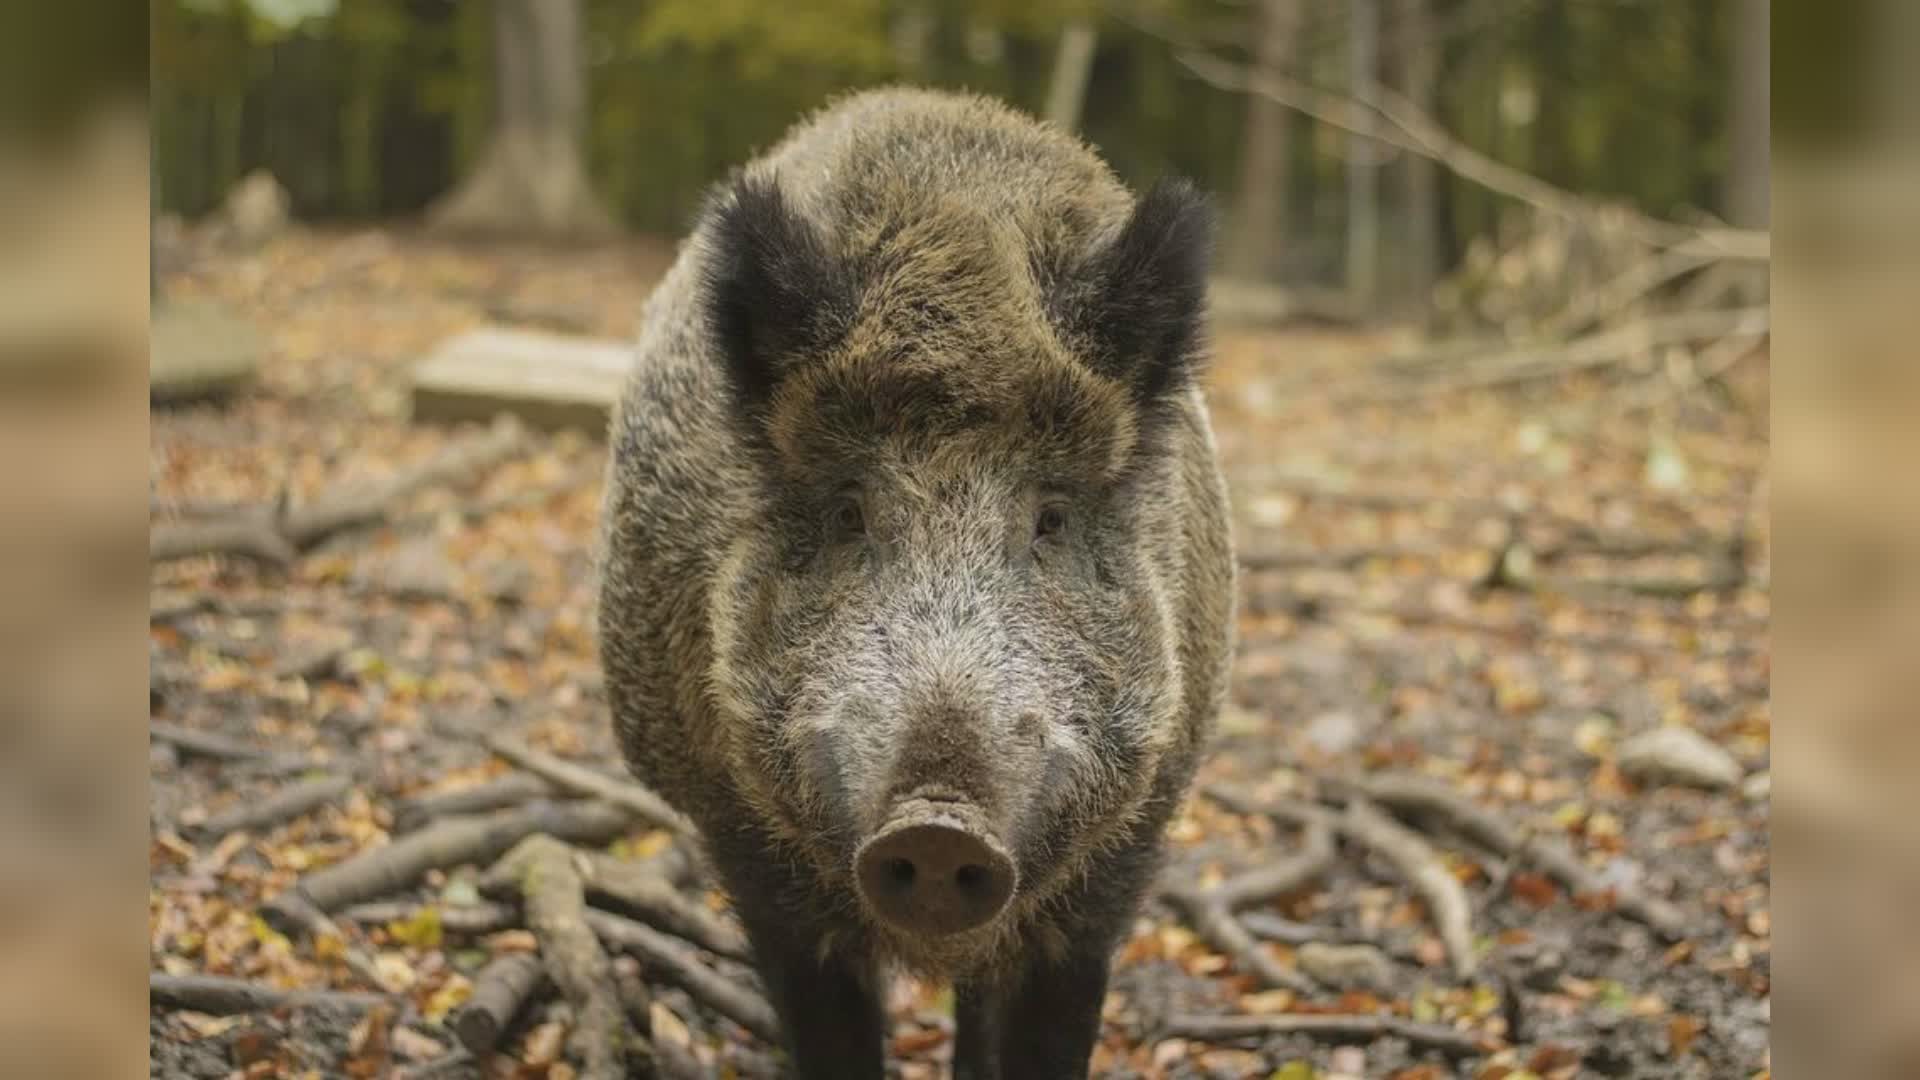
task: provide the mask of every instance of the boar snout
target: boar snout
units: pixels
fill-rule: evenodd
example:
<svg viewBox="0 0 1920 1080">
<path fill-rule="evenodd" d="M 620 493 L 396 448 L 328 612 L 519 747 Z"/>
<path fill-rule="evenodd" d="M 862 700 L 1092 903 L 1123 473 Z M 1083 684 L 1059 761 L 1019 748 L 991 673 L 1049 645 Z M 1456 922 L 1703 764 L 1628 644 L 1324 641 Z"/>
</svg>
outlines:
<svg viewBox="0 0 1920 1080">
<path fill-rule="evenodd" d="M 879 918 L 897 930 L 918 934 L 947 935 L 983 927 L 1006 909 L 1018 882 L 1015 866 L 977 808 L 962 802 L 910 799 L 900 804 L 882 827 L 860 847 L 855 859 L 857 883 L 868 905 Z"/>
</svg>

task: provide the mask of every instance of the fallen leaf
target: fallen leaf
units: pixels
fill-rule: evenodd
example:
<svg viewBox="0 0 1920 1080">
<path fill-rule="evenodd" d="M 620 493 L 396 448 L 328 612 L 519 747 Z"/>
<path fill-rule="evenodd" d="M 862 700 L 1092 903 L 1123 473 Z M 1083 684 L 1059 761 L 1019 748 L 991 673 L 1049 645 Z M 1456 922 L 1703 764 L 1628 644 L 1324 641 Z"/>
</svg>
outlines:
<svg viewBox="0 0 1920 1080">
<path fill-rule="evenodd" d="M 513 929 L 495 933 L 487 937 L 486 943 L 493 952 L 534 952 L 538 950 L 538 943 L 532 932 L 524 929 Z"/>
<path fill-rule="evenodd" d="M 442 918 L 440 909 L 434 905 L 422 905 L 409 919 L 390 922 L 385 926 L 387 932 L 397 943 L 423 949 L 434 949 L 441 945 L 443 938 Z"/>
<path fill-rule="evenodd" d="M 686 1024 L 668 1007 L 657 1000 L 650 1005 L 649 1018 L 656 1041 L 663 1040 L 676 1046 L 689 1047 L 692 1043 L 692 1034 Z"/>
<path fill-rule="evenodd" d="M 1271 1015 L 1288 1012 L 1297 1000 L 1294 992 L 1286 989 L 1275 989 L 1241 996 L 1237 1003 L 1240 1011 L 1254 1015 Z"/>
<path fill-rule="evenodd" d="M 538 1025 L 528 1032 L 522 1042 L 520 1061 L 525 1065 L 537 1068 L 551 1065 L 559 1059 L 564 1040 L 565 1027 L 557 1022 L 550 1021 Z"/>
<path fill-rule="evenodd" d="M 422 1013 L 429 1022 L 439 1023 L 455 1009 L 470 999 L 473 988 L 469 979 L 463 975 L 455 973 L 448 976 L 428 998 L 422 1007 Z"/>
<path fill-rule="evenodd" d="M 396 1056 L 414 1062 L 429 1061 L 440 1057 L 448 1051 L 445 1044 L 411 1027 L 402 1025 L 392 1029 L 389 1036 L 391 1048 Z"/>
<path fill-rule="evenodd" d="M 1550 906 L 1558 899 L 1559 889 L 1552 880 L 1537 872 L 1521 871 L 1511 875 L 1508 885 L 1509 892 L 1515 897 L 1535 908 L 1545 908 Z"/>
<path fill-rule="evenodd" d="M 374 959 L 375 973 L 383 989 L 395 993 L 402 993 L 412 988 L 416 981 L 415 965 L 404 955 L 395 951 L 381 951 Z"/>
<path fill-rule="evenodd" d="M 392 1012 L 389 1006 L 381 1005 L 370 1009 L 350 1031 L 348 1039 L 348 1058 L 343 1067 L 347 1075 L 359 1078 L 369 1078 L 384 1075 L 389 1069 L 391 1055 L 388 1034 L 388 1027 L 392 1018 Z"/>
<path fill-rule="evenodd" d="M 1673 1015 L 1668 1022 L 1669 1054 L 1674 1057 L 1685 1056 L 1704 1027 L 1703 1023 L 1696 1018 L 1685 1015 Z"/>
<path fill-rule="evenodd" d="M 1186 1040 L 1175 1038 L 1161 1041 L 1153 1046 L 1151 1062 L 1153 1068 L 1164 1072 L 1188 1055 L 1189 1045 Z"/>
<path fill-rule="evenodd" d="M 921 1027 L 907 1031 L 895 1036 L 891 1043 L 894 1055 L 910 1056 L 924 1053 L 945 1043 L 948 1037 L 946 1032 L 936 1028 Z"/>
<path fill-rule="evenodd" d="M 1530 1071 L 1542 1074 L 1580 1065 L 1581 1056 L 1578 1050 L 1565 1045 L 1549 1043 L 1538 1048 L 1528 1059 L 1527 1067 Z"/>
</svg>

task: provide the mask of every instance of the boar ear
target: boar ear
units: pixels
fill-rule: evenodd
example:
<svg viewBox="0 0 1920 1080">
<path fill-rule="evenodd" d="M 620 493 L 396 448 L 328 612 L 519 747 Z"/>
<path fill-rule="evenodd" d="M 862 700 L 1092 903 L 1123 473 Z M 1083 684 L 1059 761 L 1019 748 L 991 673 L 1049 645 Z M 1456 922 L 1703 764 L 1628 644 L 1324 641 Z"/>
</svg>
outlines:
<svg viewBox="0 0 1920 1080">
<path fill-rule="evenodd" d="M 742 178 L 723 191 L 710 207 L 711 251 L 703 286 L 705 315 L 720 347 L 736 394 L 749 408 L 763 404 L 795 361 L 827 344 L 843 330 L 851 314 L 853 292 L 845 264 L 832 255 L 817 229 L 798 214 L 772 178 Z"/>
<path fill-rule="evenodd" d="M 1205 196 L 1183 179 L 1164 179 L 1138 200 L 1129 220 L 1114 240 L 1096 253 L 1080 275 L 1079 329 L 1092 348 L 1090 360 L 1098 370 L 1131 386 L 1142 403 L 1158 400 L 1185 385 L 1197 359 L 1205 308 L 1207 268 L 1211 244 L 1212 212 Z"/>
</svg>

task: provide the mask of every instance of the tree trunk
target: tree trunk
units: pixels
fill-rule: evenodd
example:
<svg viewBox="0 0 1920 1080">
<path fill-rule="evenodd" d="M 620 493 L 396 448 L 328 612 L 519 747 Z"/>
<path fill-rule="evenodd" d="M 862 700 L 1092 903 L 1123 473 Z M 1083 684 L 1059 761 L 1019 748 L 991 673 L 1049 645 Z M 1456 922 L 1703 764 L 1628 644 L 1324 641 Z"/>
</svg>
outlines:
<svg viewBox="0 0 1920 1080">
<path fill-rule="evenodd" d="M 1435 162 L 1422 154 L 1401 155 L 1400 170 L 1404 206 L 1402 270 L 1403 293 L 1413 305 L 1426 305 L 1438 273 L 1438 180 Z M 1426 115 L 1436 115 L 1436 92 L 1439 58 L 1429 0 L 1395 0 L 1394 23 L 1398 35 L 1397 50 L 1399 90 Z"/>
<path fill-rule="evenodd" d="M 472 172 L 428 214 L 437 227 L 466 232 L 578 235 L 611 231 L 615 224 L 587 179 L 582 150 L 586 101 L 580 0 L 494 0 L 496 111 L 492 139 Z"/>
<path fill-rule="evenodd" d="M 1727 185 L 1727 215 L 1733 224 L 1753 228 L 1766 228 L 1770 222 L 1770 0 L 1741 0 L 1734 44 L 1731 149 Z"/>
<path fill-rule="evenodd" d="M 1355 130 L 1348 139 L 1346 164 L 1348 195 L 1347 246 L 1347 288 L 1358 312 L 1371 313 L 1377 294 L 1378 232 L 1378 143 L 1363 130 Z M 1379 0 L 1352 0 L 1350 7 L 1349 52 L 1349 78 L 1353 96 L 1361 101 L 1371 100 L 1378 69 Z"/>
<path fill-rule="evenodd" d="M 1233 272 L 1253 279 L 1268 279 L 1277 276 L 1286 247 L 1293 123 L 1291 110 L 1266 96 L 1255 94 L 1246 103 L 1246 125 L 1238 189 L 1238 235 L 1228 254 Z M 1263 0 L 1256 9 L 1256 60 L 1259 70 L 1292 75 L 1300 25 L 1299 0 Z"/>
<path fill-rule="evenodd" d="M 1045 116 L 1048 122 L 1066 131 L 1077 131 L 1097 42 L 1097 32 L 1089 22 L 1082 20 L 1069 23 L 1063 31 L 1055 61 Z"/>
</svg>

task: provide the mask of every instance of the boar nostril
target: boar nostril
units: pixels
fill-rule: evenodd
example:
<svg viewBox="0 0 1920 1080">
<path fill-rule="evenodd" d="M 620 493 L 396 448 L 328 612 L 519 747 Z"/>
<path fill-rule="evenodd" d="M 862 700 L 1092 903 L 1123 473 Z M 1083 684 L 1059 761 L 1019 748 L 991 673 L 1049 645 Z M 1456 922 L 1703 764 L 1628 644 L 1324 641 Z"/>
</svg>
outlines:
<svg viewBox="0 0 1920 1080">
<path fill-rule="evenodd" d="M 916 867 L 910 860 L 903 858 L 895 858 L 887 861 L 886 866 L 887 875 L 894 884 L 903 887 L 910 887 L 913 883 L 916 876 Z"/>
<path fill-rule="evenodd" d="M 988 881 L 988 872 L 984 867 L 973 864 L 960 866 L 955 874 L 955 884 L 962 892 L 971 894 L 980 892 Z"/>
</svg>

